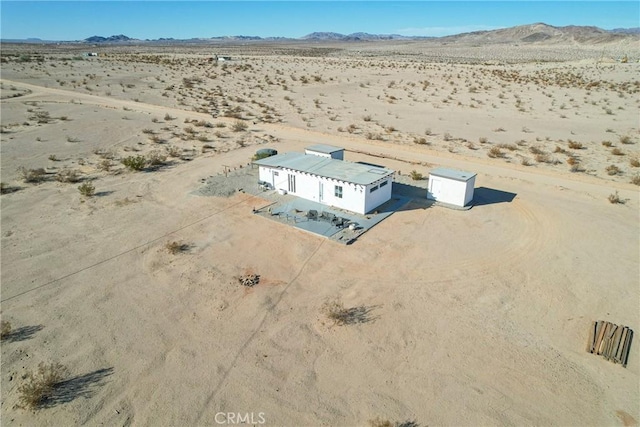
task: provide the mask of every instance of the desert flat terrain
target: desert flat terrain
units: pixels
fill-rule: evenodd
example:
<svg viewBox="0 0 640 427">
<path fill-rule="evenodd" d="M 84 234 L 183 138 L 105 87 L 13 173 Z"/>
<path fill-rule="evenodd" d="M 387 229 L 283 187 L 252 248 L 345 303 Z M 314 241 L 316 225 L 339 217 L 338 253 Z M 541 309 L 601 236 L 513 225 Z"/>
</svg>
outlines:
<svg viewBox="0 0 640 427">
<path fill-rule="evenodd" d="M 65 46 L 3 45 L 1 91 L 1 239 L 2 319 L 10 321 L 14 332 L 2 341 L 2 423 L 8 425 L 216 425 L 222 413 L 253 414 L 255 425 L 364 426 L 376 418 L 407 425 L 636 425 L 640 419 L 640 364 L 638 341 L 633 341 L 626 369 L 585 351 L 589 325 L 595 320 L 606 320 L 638 330 L 640 326 L 640 221 L 639 45 L 628 41 L 602 46 L 559 45 L 474 47 L 461 45 L 439 46 L 427 42 L 222 44 L 218 46 Z M 204 196 L 197 192 L 207 178 L 247 168 L 256 149 L 267 147 L 287 153 L 318 142 L 346 147 L 346 160 L 383 164 L 405 175 L 441 166 L 477 172 L 477 204 L 462 212 L 411 201 L 348 247 L 252 214 L 252 209 L 268 203 L 250 188 L 225 196 Z M 20 409 L 20 386 L 40 362 L 65 364 L 70 373 L 42 410 Z M 338 325 L 327 317 L 322 305 L 337 299 L 362 314 L 355 324 Z M 141 171 L 130 170 L 121 161 L 139 156 L 148 163 Z M 261 276 L 256 287 L 242 287 L 237 278 L 250 273 Z M 96 188 L 93 197 L 82 196 L 77 187 L 88 182 Z M 213 52 L 232 56 L 231 62 L 210 62 Z M 184 244 L 183 250 L 169 251 L 171 242 Z"/>
</svg>

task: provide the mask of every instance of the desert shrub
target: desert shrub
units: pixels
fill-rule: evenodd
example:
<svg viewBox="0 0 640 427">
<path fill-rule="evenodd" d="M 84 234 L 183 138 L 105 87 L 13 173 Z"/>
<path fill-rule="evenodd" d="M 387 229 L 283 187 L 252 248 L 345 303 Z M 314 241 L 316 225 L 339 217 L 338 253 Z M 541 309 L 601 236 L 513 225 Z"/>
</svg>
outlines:
<svg viewBox="0 0 640 427">
<path fill-rule="evenodd" d="M 40 363 L 36 372 L 28 371 L 25 376 L 25 382 L 18 387 L 19 399 L 19 406 L 28 409 L 37 409 L 47 402 L 52 396 L 56 386 L 68 375 L 68 371 L 66 367 L 58 363 L 54 363 L 48 364 Z"/>
<path fill-rule="evenodd" d="M 479 143 L 482 144 L 484 144 L 488 142 L 488 139 L 485 137 L 480 137 L 479 139 Z"/>
<path fill-rule="evenodd" d="M 571 156 L 567 158 L 567 164 L 571 165 L 575 165 L 578 164 L 578 160 L 574 157 Z"/>
<path fill-rule="evenodd" d="M 0 323 L 0 339 L 4 339 L 10 336 L 12 329 L 11 323 L 10 322 L 5 320 L 1 320 Z"/>
<path fill-rule="evenodd" d="M 490 158 L 499 158 L 504 157 L 504 152 L 503 154 L 502 150 L 498 147 L 495 146 L 491 148 L 487 154 Z"/>
<path fill-rule="evenodd" d="M 147 162 L 149 166 L 159 166 L 164 165 L 167 159 L 167 156 L 161 152 L 157 150 L 156 150 L 149 152 L 147 156 Z"/>
<path fill-rule="evenodd" d="M 175 255 L 176 254 L 188 251 L 189 247 L 189 245 L 181 242 L 175 241 L 171 241 L 173 242 L 167 242 L 165 246 L 165 249 L 170 253 Z"/>
<path fill-rule="evenodd" d="M 131 170 L 138 171 L 142 170 L 146 167 L 147 163 L 147 159 L 141 155 L 135 156 L 129 156 L 121 160 L 122 164 Z"/>
<path fill-rule="evenodd" d="M 640 186 L 640 174 L 635 174 L 637 175 L 632 176 L 630 183 Z"/>
<path fill-rule="evenodd" d="M 383 136 L 380 134 L 379 133 L 367 132 L 365 136 L 366 136 L 367 139 L 372 140 L 384 140 Z"/>
<path fill-rule="evenodd" d="M 551 159 L 549 155 L 545 153 L 535 154 L 535 160 L 539 163 L 550 163 L 551 161 Z"/>
<path fill-rule="evenodd" d="M 543 150 L 538 147 L 533 146 L 529 148 L 529 150 L 531 153 L 536 155 L 545 154 Z"/>
<path fill-rule="evenodd" d="M 353 133 L 358 129 L 356 125 L 354 124 L 350 124 L 346 129 L 348 133 Z"/>
<path fill-rule="evenodd" d="M 59 161 L 59 160 L 56 155 L 52 154 L 53 155 L 49 155 L 48 158 L 51 161 Z"/>
<path fill-rule="evenodd" d="M 610 152 L 614 155 L 620 156 L 624 155 L 623 151 L 618 148 L 615 148 Z"/>
<path fill-rule="evenodd" d="M 322 309 L 323 313 L 330 319 L 334 321 L 337 325 L 344 325 L 349 323 L 349 314 L 350 310 L 344 307 L 343 303 L 337 299 L 332 301 L 328 301 L 323 304 Z"/>
<path fill-rule="evenodd" d="M 625 144 L 632 144 L 632 141 L 630 136 L 626 135 L 623 135 L 619 137 L 619 139 L 620 143 Z"/>
<path fill-rule="evenodd" d="M 612 147 L 612 142 L 607 140 L 604 141 L 603 140 L 601 144 L 606 147 Z"/>
<path fill-rule="evenodd" d="M 18 172 L 25 183 L 38 183 L 44 181 L 46 177 L 46 172 L 43 168 L 31 169 L 27 169 L 23 167 L 19 167 Z"/>
<path fill-rule="evenodd" d="M 412 180 L 421 180 L 425 177 L 423 175 L 415 170 L 412 170 L 409 175 L 410 176 Z"/>
<path fill-rule="evenodd" d="M 570 140 L 568 140 L 568 147 L 571 149 L 582 149 L 583 147 L 584 146 L 580 143 L 576 141 Z"/>
<path fill-rule="evenodd" d="M 181 151 L 178 147 L 174 146 L 171 146 L 167 147 L 167 152 L 168 156 L 176 158 L 181 156 L 182 152 Z"/>
<path fill-rule="evenodd" d="M 245 122 L 237 120 L 232 126 L 232 130 L 235 132 L 239 132 L 248 130 L 248 126 Z"/>
<path fill-rule="evenodd" d="M 81 195 L 86 197 L 90 197 L 94 195 L 95 193 L 95 186 L 89 182 L 86 182 L 77 187 Z"/>
<path fill-rule="evenodd" d="M 446 132 L 443 137 L 444 141 L 450 141 L 454 138 L 453 137 L 450 133 Z"/>
<path fill-rule="evenodd" d="M 154 131 L 151 129 L 150 129 L 147 128 L 142 130 L 142 133 L 147 134 L 154 134 Z"/>
<path fill-rule="evenodd" d="M 175 119 L 175 117 L 173 117 L 168 113 L 164 116 L 164 120 L 166 121 L 170 121 Z"/>
<path fill-rule="evenodd" d="M 415 137 L 414 139 L 414 143 L 417 144 L 422 145 L 426 145 L 427 143 L 427 142 L 426 138 L 422 137 Z"/>
<path fill-rule="evenodd" d="M 78 171 L 71 169 L 62 169 L 55 175 L 55 179 L 60 182 L 67 183 L 75 183 L 80 181 L 80 179 Z"/>
<path fill-rule="evenodd" d="M 366 122 L 370 122 L 372 119 L 371 115 L 366 115 L 368 116 L 364 116 L 363 119 Z"/>
<path fill-rule="evenodd" d="M 106 171 L 106 172 L 110 171 L 112 165 L 110 160 L 108 159 L 104 159 L 98 163 L 97 168 L 102 171 Z"/>
<path fill-rule="evenodd" d="M 515 144 L 511 144 L 501 143 L 503 144 L 498 144 L 497 147 L 504 149 L 506 149 L 512 151 L 516 151 L 518 150 L 518 146 Z"/>
<path fill-rule="evenodd" d="M 619 196 L 618 191 L 616 191 L 616 192 L 609 195 L 608 198 L 609 202 L 613 204 L 616 204 L 623 203 L 623 201 Z"/>
<path fill-rule="evenodd" d="M 556 146 L 554 150 L 554 153 L 566 153 L 566 150 L 559 146 Z"/>
<path fill-rule="evenodd" d="M 636 158 L 631 158 L 629 162 L 632 167 L 640 167 L 640 159 Z"/>
<path fill-rule="evenodd" d="M 527 157 L 522 157 L 520 163 L 524 166 L 531 166 L 532 163 L 531 163 L 530 159 L 526 158 Z"/>
<path fill-rule="evenodd" d="M 621 172 L 621 171 L 617 166 L 613 165 L 610 165 L 605 168 L 605 169 L 608 175 L 615 175 Z"/>
</svg>

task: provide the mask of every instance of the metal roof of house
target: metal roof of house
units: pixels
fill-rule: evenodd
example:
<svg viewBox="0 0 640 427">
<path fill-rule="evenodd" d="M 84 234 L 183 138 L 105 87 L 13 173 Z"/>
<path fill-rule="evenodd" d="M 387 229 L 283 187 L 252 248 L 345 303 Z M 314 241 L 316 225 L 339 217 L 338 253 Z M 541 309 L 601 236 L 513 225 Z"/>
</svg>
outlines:
<svg viewBox="0 0 640 427">
<path fill-rule="evenodd" d="M 339 151 L 343 151 L 345 149 L 340 147 L 323 144 L 317 144 L 315 145 L 309 146 L 304 149 L 306 150 L 313 151 L 328 154 Z"/>
<path fill-rule="evenodd" d="M 463 181 L 465 182 L 477 175 L 474 173 L 444 168 L 437 168 L 429 172 L 431 176 L 432 175 L 440 177 L 447 178 L 459 181 Z"/>
<path fill-rule="evenodd" d="M 357 163 L 347 162 L 335 159 L 294 152 L 283 153 L 278 155 L 255 161 L 252 163 L 262 166 L 277 168 L 283 168 L 308 173 L 319 176 L 361 185 L 368 185 L 394 173 L 394 170 Z"/>
</svg>

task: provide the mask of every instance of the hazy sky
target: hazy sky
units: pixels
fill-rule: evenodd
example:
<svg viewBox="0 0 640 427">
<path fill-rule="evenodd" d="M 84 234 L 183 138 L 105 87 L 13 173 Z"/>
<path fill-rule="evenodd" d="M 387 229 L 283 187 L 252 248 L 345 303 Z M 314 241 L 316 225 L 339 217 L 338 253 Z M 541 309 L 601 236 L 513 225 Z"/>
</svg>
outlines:
<svg viewBox="0 0 640 427">
<path fill-rule="evenodd" d="M 289 1 L 285 2 L 263 1 L 36 1 L 1 1 L 0 5 L 1 38 L 8 39 L 39 38 L 46 40 L 80 40 L 95 35 L 107 36 L 121 34 L 134 38 L 149 39 L 168 37 L 181 39 L 230 35 L 301 37 L 314 31 L 323 31 L 343 33 L 364 32 L 384 34 L 439 36 L 479 30 L 486 30 L 540 22 L 556 26 L 573 25 L 592 25 L 606 29 L 640 26 L 640 1 L 496 1 Z"/>
</svg>

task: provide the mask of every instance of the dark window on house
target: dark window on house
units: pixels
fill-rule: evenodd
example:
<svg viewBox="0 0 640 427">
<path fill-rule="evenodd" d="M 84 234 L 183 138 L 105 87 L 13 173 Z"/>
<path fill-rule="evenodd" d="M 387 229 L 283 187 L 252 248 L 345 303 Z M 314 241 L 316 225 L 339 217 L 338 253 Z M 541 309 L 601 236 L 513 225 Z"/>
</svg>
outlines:
<svg viewBox="0 0 640 427">
<path fill-rule="evenodd" d="M 388 183 L 388 181 L 385 181 L 381 183 L 380 184 L 379 186 L 380 188 L 386 186 Z"/>
<path fill-rule="evenodd" d="M 340 198 L 344 197 L 343 196 L 343 187 L 341 186 L 336 185 L 335 188 L 335 197 Z"/>
<path fill-rule="evenodd" d="M 375 186 L 370 188 L 370 193 L 374 192 L 374 191 L 378 190 L 379 186 L 378 188 L 378 185 Z"/>
</svg>

